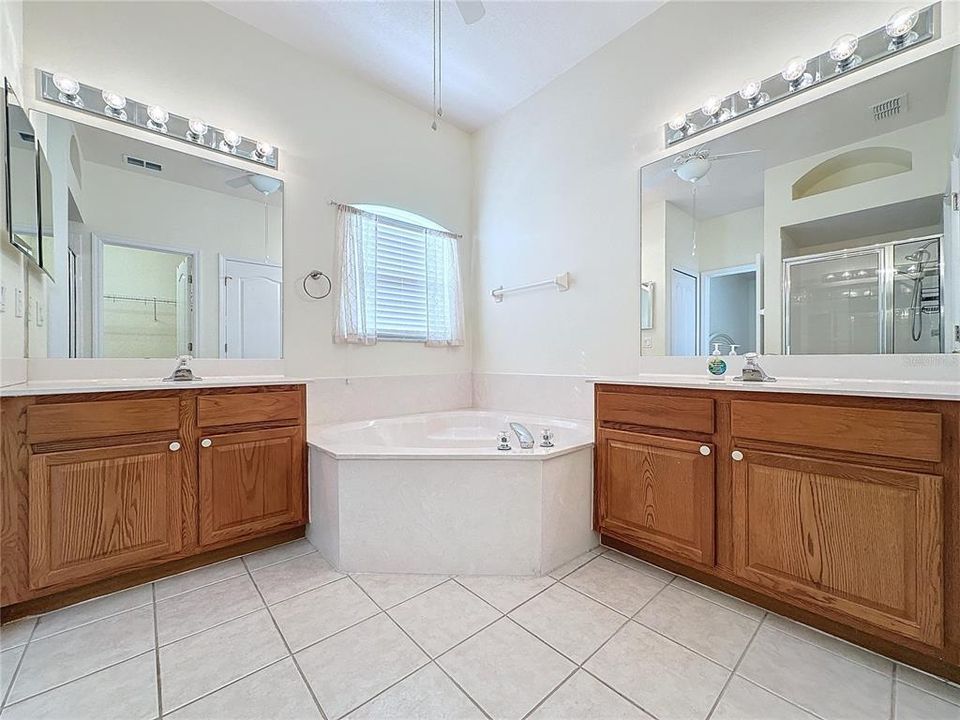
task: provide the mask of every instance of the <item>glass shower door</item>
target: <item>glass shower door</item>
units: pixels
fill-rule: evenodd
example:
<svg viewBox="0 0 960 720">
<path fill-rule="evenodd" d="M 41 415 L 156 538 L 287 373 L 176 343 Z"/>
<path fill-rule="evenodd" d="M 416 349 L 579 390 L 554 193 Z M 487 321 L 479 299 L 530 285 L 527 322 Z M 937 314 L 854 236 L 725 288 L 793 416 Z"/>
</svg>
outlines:
<svg viewBox="0 0 960 720">
<path fill-rule="evenodd" d="M 811 256 L 785 261 L 785 333 L 787 354 L 871 354 L 883 352 L 885 344 L 882 280 L 883 257 L 880 248 L 838 254 L 833 252 L 823 256 Z"/>
</svg>

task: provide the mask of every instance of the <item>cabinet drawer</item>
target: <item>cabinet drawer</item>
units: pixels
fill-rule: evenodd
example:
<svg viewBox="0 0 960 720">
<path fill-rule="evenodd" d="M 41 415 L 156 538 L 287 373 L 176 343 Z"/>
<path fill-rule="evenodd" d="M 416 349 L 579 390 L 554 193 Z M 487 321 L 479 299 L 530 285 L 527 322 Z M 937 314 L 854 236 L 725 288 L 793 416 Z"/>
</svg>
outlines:
<svg viewBox="0 0 960 720">
<path fill-rule="evenodd" d="M 27 408 L 27 442 L 34 443 L 84 439 L 165 431 L 177 432 L 179 425 L 179 399 L 175 397 L 168 398 L 134 399 L 33 405 Z"/>
<path fill-rule="evenodd" d="M 663 395 L 598 391 L 596 412 L 598 422 L 609 422 L 710 434 L 714 432 L 714 400 L 710 398 L 674 397 Z"/>
<path fill-rule="evenodd" d="M 731 422 L 732 434 L 735 438 L 764 440 L 792 445 L 852 452 L 895 458 L 939 462 L 942 456 L 942 417 L 940 413 L 905 410 L 870 409 L 822 405 L 795 404 L 779 402 L 733 401 L 731 405 Z"/>
<path fill-rule="evenodd" d="M 300 423 L 302 417 L 301 402 L 301 394 L 295 391 L 211 395 L 198 397 L 197 402 L 198 426 L 209 427 L 284 420 Z"/>
</svg>

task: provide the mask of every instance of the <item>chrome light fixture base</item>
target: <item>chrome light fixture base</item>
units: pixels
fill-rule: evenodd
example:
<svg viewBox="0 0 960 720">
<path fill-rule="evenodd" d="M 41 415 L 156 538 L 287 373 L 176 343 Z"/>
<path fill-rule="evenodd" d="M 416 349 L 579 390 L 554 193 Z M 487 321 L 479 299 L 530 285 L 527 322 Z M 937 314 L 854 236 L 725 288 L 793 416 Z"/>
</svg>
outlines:
<svg viewBox="0 0 960 720">
<path fill-rule="evenodd" d="M 780 73 L 746 83 L 741 90 L 722 97 L 710 97 L 726 110 L 715 115 L 707 114 L 700 108 L 694 109 L 664 125 L 665 146 L 670 147 L 756 110 L 792 97 L 809 89 L 940 37 L 942 7 L 939 2 L 917 9 L 905 8 L 896 12 L 885 25 L 860 36 L 849 34 L 840 36 L 830 48 L 814 58 L 792 58 L 784 76 Z M 682 128 L 676 125 L 676 119 L 684 116 L 689 119 Z M 695 125 L 688 121 L 693 117 L 706 120 Z"/>
<path fill-rule="evenodd" d="M 229 138 L 238 141 L 233 145 L 226 143 L 221 147 L 225 131 L 197 119 L 170 113 L 160 106 L 136 101 L 113 92 L 79 82 L 68 76 L 57 74 L 59 85 L 55 82 L 54 73 L 38 69 L 37 74 L 39 89 L 38 96 L 44 100 L 118 122 L 189 143 L 195 146 L 199 145 L 212 152 L 227 154 L 252 162 L 261 167 L 277 169 L 279 152 L 274 145 L 234 133 Z M 270 148 L 270 153 L 257 152 L 258 145 L 263 149 Z M 124 103 L 119 108 L 121 98 Z"/>
</svg>

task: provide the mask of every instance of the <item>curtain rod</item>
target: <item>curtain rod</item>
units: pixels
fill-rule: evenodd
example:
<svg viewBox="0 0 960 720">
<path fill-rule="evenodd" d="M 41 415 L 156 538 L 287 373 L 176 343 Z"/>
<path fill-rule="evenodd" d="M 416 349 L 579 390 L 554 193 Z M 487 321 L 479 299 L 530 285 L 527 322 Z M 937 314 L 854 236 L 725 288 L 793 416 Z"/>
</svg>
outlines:
<svg viewBox="0 0 960 720">
<path fill-rule="evenodd" d="M 384 216 L 361 209 L 353 205 L 339 202 L 334 200 L 329 200 L 328 205 L 332 206 L 348 208 L 357 212 L 379 218 L 397 221 L 397 219 Z M 413 223 L 407 223 L 428 230 L 453 237 L 461 240 L 463 236 L 460 234 L 445 230 L 438 230 L 434 228 L 429 228 Z M 402 223 L 407 221 L 398 221 Z"/>
</svg>

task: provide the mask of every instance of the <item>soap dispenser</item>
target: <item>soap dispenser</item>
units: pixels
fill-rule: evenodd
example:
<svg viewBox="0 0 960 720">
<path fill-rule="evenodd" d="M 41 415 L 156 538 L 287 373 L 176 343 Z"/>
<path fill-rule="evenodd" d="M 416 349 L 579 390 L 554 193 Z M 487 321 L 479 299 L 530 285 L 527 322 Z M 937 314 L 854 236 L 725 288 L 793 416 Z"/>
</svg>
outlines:
<svg viewBox="0 0 960 720">
<path fill-rule="evenodd" d="M 727 364 L 721 356 L 720 343 L 714 343 L 714 349 L 708 362 L 708 370 L 713 379 L 722 380 L 727 368 Z"/>
</svg>

